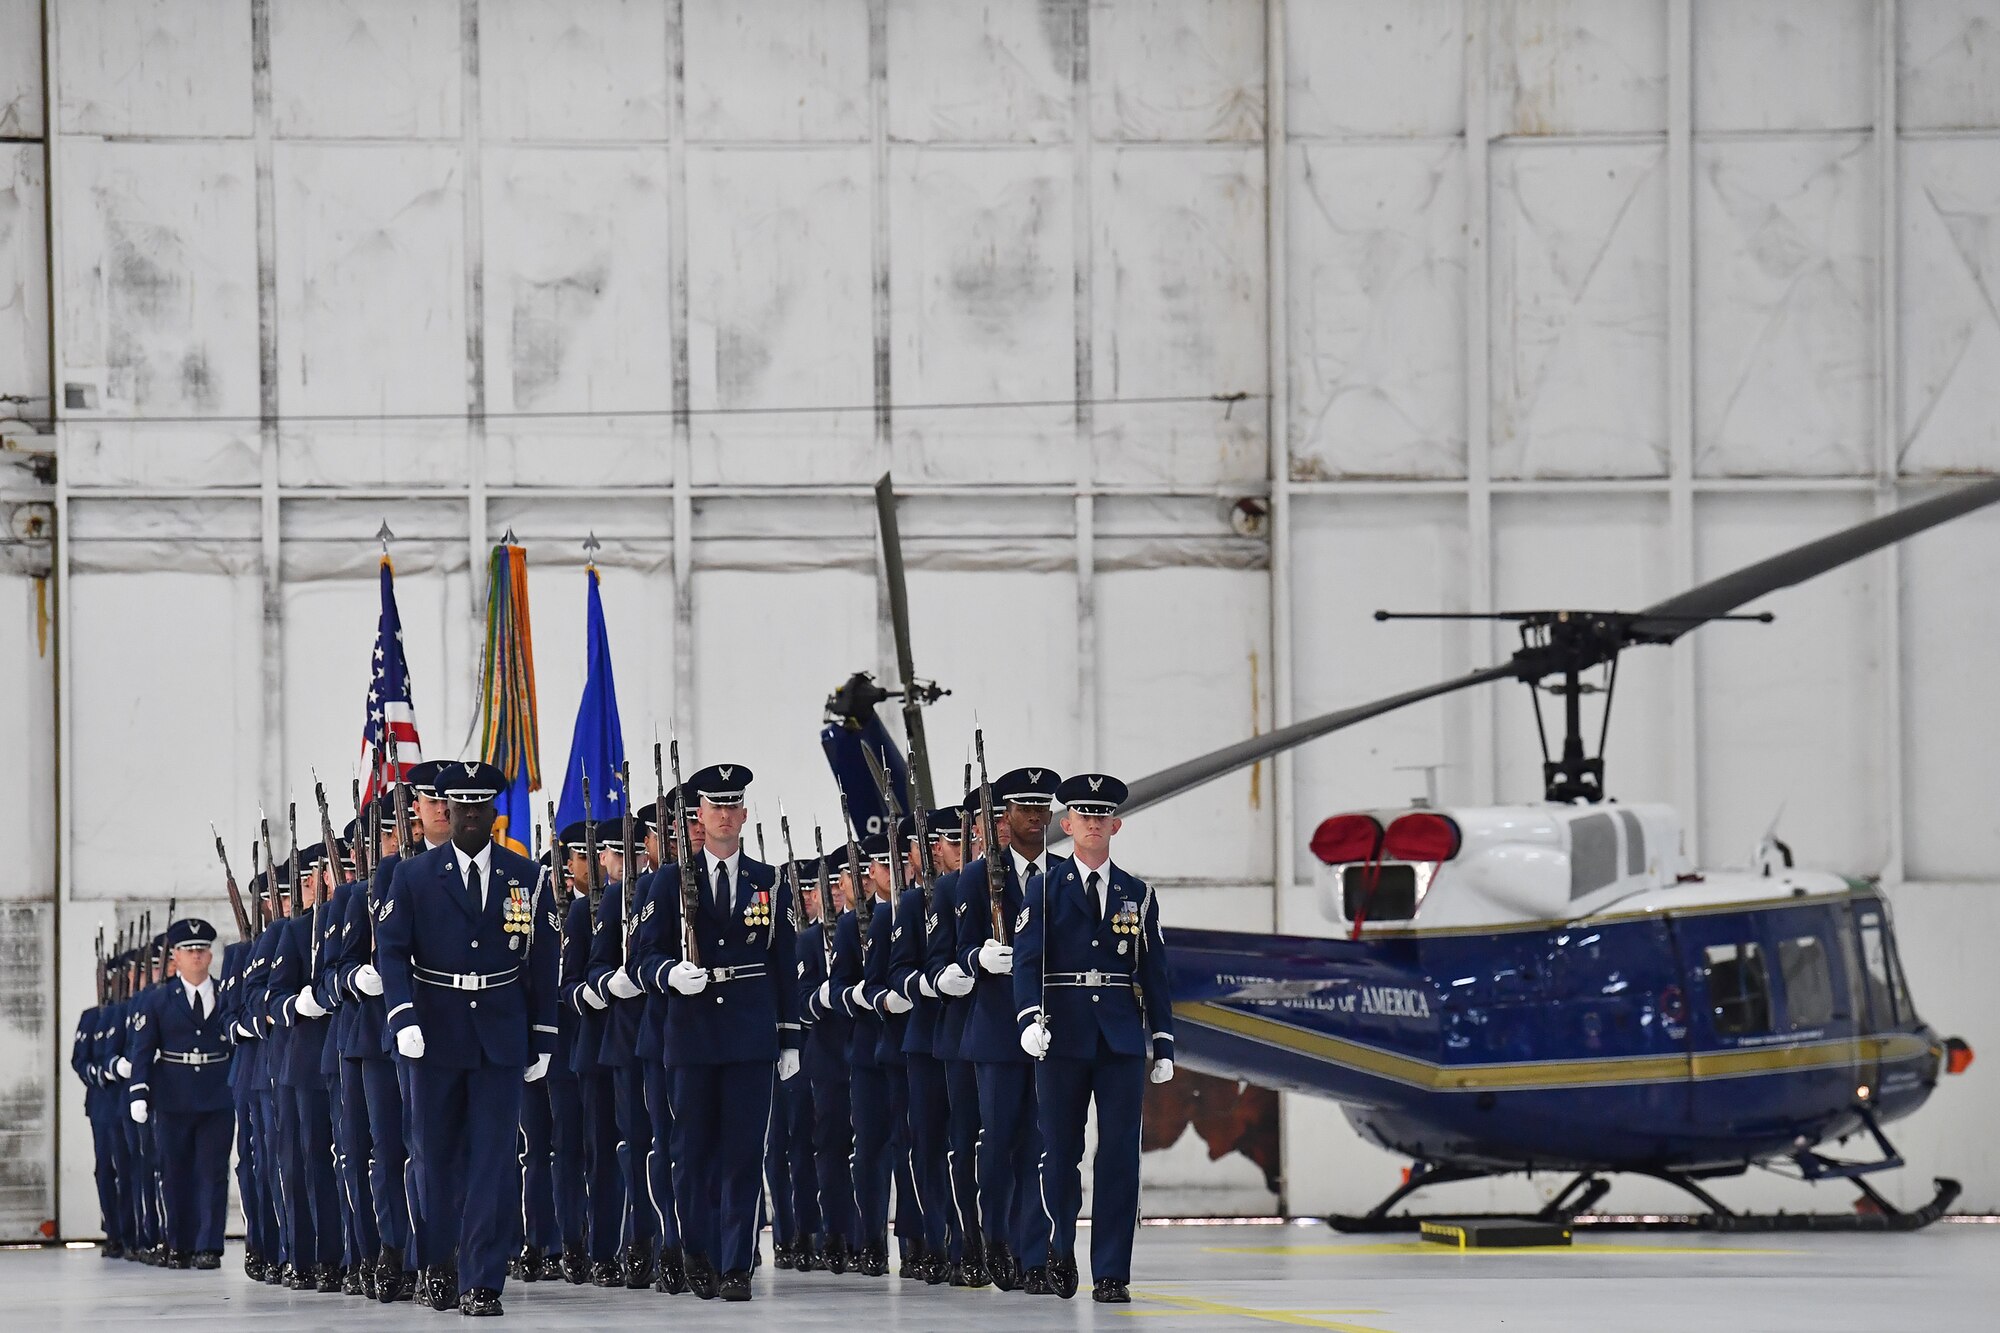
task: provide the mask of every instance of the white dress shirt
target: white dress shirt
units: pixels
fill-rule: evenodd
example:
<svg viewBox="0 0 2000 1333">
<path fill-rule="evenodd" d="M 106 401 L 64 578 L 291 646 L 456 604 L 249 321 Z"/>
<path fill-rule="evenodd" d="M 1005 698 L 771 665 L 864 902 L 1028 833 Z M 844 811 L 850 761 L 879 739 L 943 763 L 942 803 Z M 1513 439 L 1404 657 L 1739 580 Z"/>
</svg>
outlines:
<svg viewBox="0 0 2000 1333">
<path fill-rule="evenodd" d="M 741 844 L 728 858 L 719 861 L 705 849 L 702 854 L 704 871 L 702 894 L 704 901 L 713 902 L 715 893 L 715 875 L 718 864 L 726 869 L 732 901 L 719 905 L 725 916 L 733 907 L 733 899 L 739 890 L 740 878 Z"/>
<path fill-rule="evenodd" d="M 201 1012 L 205 1018 L 215 1012 L 216 1002 L 215 984 L 212 976 L 203 981 L 200 986 L 191 985 L 184 978 L 180 979 L 187 1000 L 191 1007 L 198 995 L 201 1001 Z"/>
<path fill-rule="evenodd" d="M 468 883 L 470 868 L 476 866 L 480 873 L 481 911 L 489 898 L 492 878 L 491 865 L 492 844 L 489 840 L 476 856 L 469 856 L 453 842 L 451 846 L 457 864 L 462 886 Z"/>
</svg>

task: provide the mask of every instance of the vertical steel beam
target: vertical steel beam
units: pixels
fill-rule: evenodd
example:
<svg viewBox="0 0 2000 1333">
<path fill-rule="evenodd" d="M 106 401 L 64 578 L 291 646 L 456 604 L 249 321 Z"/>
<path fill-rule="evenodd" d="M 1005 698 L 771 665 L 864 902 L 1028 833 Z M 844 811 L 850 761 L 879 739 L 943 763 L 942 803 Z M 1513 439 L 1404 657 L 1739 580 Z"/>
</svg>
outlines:
<svg viewBox="0 0 2000 1333">
<path fill-rule="evenodd" d="M 1877 319 L 1875 349 L 1878 388 L 1876 398 L 1876 512 L 1895 508 L 1900 467 L 1900 167 L 1898 138 L 1899 0 L 1882 0 L 1876 9 L 1877 81 L 1874 133 L 1878 177 Z M 1906 816 L 1901 573 L 1903 565 L 1899 547 L 1891 545 L 1881 556 L 1882 592 L 1879 607 L 1883 700 L 1880 717 L 1884 788 L 1880 804 L 1888 813 L 1882 880 L 1890 886 L 1903 882 L 1906 868 Z"/>
<path fill-rule="evenodd" d="M 682 0 L 669 0 L 667 32 L 669 151 L 668 187 L 669 327 L 672 388 L 671 463 L 672 488 L 673 650 L 673 717 L 678 735 L 691 743 L 695 740 L 693 698 L 692 491 L 691 398 L 688 342 L 689 304 L 685 50 L 684 10 Z"/>
<path fill-rule="evenodd" d="M 486 482 L 487 399 L 484 328 L 483 172 L 479 28 L 479 0 L 460 0 L 462 205 L 466 359 L 466 467 L 467 471 L 469 615 L 467 623 L 468 661 L 476 674 L 483 666 L 488 528 Z M 471 710 L 468 734 L 475 734 L 479 719 L 478 679 L 475 675 L 468 704 Z"/>
<path fill-rule="evenodd" d="M 1490 267 L 1489 108 L 1490 20 L 1488 0 L 1465 0 L 1466 332 L 1467 610 L 1475 613 L 1493 610 L 1493 551 L 1490 452 Z M 1469 790 L 1463 795 L 1471 804 L 1488 804 L 1495 798 L 1496 710 L 1500 705 L 1499 691 L 1483 691 L 1469 700 Z M 1472 662 L 1450 664 L 1453 669 L 1494 660 L 1493 628 L 1474 623 L 1471 628 Z"/>
<path fill-rule="evenodd" d="M 1074 515 L 1076 587 L 1078 742 L 1072 763 L 1094 769 L 1102 746 L 1094 542 L 1097 475 L 1094 426 L 1094 250 L 1093 239 L 1094 129 L 1091 112 L 1091 76 L 1090 5 L 1084 0 L 1073 0 L 1071 48 L 1072 242 L 1074 257 L 1073 315 L 1074 421 L 1077 467 Z"/>
<path fill-rule="evenodd" d="M 1286 0 L 1264 0 L 1265 61 L 1266 425 L 1270 495 L 1269 558 L 1271 718 L 1275 729 L 1293 721 L 1293 661 L 1291 513 L 1291 459 L 1289 429 L 1288 142 L 1287 98 L 1288 62 L 1288 13 Z M 1289 750 L 1273 757 L 1270 788 L 1273 815 L 1270 929 L 1279 930 L 1285 926 L 1285 903 L 1294 882 L 1295 761 Z M 1279 1114 L 1280 1164 L 1277 1211 L 1288 1213 L 1287 1188 L 1292 1158 L 1291 1116 Z"/>
<path fill-rule="evenodd" d="M 1667 11 L 1667 344 L 1668 510 L 1672 592 L 1692 586 L 1695 580 L 1692 341 L 1693 331 L 1692 0 L 1669 0 Z M 1673 710 L 1670 789 L 1684 821 L 1685 847 L 1699 862 L 1699 723 L 1696 675 L 1699 636 L 1690 635 L 1670 649 Z"/>
<path fill-rule="evenodd" d="M 1265 63 L 1266 424 L 1270 513 L 1269 517 L 1270 679 L 1272 726 L 1281 728 L 1293 721 L 1293 633 L 1289 409 L 1288 158 L 1287 89 L 1288 12 L 1285 0 L 1265 0 Z M 1273 758 L 1270 787 L 1273 817 L 1271 929 L 1282 927 L 1285 899 L 1294 881 L 1295 767 L 1293 755 L 1287 751 Z"/>
<path fill-rule="evenodd" d="M 252 0 L 253 117 L 259 344 L 260 425 L 260 524 L 262 713 L 260 721 L 259 786 L 267 809 L 282 809 L 284 799 L 283 620 L 280 478 L 278 299 L 276 281 L 276 240 L 270 10 L 269 0 Z"/>
</svg>

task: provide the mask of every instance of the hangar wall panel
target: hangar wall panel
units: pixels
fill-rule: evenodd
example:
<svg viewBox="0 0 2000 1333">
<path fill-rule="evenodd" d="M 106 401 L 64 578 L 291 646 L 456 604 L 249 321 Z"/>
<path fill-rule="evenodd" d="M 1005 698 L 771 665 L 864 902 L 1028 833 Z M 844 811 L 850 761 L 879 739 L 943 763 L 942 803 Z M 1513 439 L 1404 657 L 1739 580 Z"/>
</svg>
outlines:
<svg viewBox="0 0 2000 1333">
<path fill-rule="evenodd" d="M 66 537 L 67 772 L 65 908 L 7 934 L 61 960 L 61 1011 L 22 1048 L 45 1060 L 84 1002 L 94 921 L 215 888 L 202 830 L 338 771 L 359 740 L 357 648 L 373 628 L 377 524 L 389 520 L 426 751 L 456 756 L 472 731 L 487 546 L 509 527 L 531 549 L 546 773 L 560 775 L 583 671 L 581 539 L 595 532 L 632 753 L 669 712 L 688 720 L 689 758 L 720 745 L 836 821 L 814 740 L 821 695 L 857 667 L 894 675 L 866 485 L 891 466 L 901 487 L 919 670 L 955 689 L 929 716 L 940 786 L 954 786 L 976 713 L 993 759 L 1138 773 L 1259 728 L 1461 672 L 1512 647 L 1504 628 L 1371 621 L 1372 610 L 1637 604 L 1957 475 L 2000 465 L 1987 391 L 2000 351 L 1992 181 L 2000 126 L 2000 13 L 1992 0 L 1900 0 L 1893 35 L 1860 0 L 1693 0 L 1685 49 L 1657 0 L 1000 0 L 974 7 L 895 0 L 482 0 L 470 5 L 270 0 L 262 31 L 247 0 L 58 0 L 52 41 L 58 143 L 43 153 L 39 4 L 1 1 L 0 178 L 0 393 L 55 399 L 62 491 L 10 468 L 5 503 L 51 504 Z M 1896 878 L 1919 995 L 1947 1029 L 1994 1004 L 1941 921 L 1978 922 L 2000 843 L 1986 808 L 1989 521 L 1976 520 L 1778 600 L 1774 627 L 1723 627 L 1625 662 L 1609 761 L 1616 794 L 1688 800 L 1694 851 L 1737 861 L 1783 804 L 1781 832 L 1809 862 Z M 1134 865 L 1174 882 L 1168 924 L 1265 922 L 1322 934 L 1305 843 L 1319 817 L 1417 796 L 1433 764 L 1444 801 L 1532 795 L 1538 750 L 1522 690 L 1498 686 L 1383 719 L 1297 752 L 1287 790 L 1268 766 L 1224 780 L 1128 830 Z M 1360 1206 L 1404 1163 L 1361 1147 L 1332 1110 L 1287 1099 L 1287 1204 Z M 2000 1171 L 1961 1146 L 1985 1099 L 1970 1080 L 1914 1123 L 1912 1161 L 1968 1179 L 1967 1205 L 2000 1208 Z M 1258 1202 L 1236 1157 L 1208 1178 L 1167 1154 L 1146 1165 L 1166 1199 Z M 63 1078 L 63 1229 L 91 1226 L 80 1097 Z M 1291 579 L 1291 696 L 1272 698 L 1273 560 Z M 0 804 L 54 848 L 54 790 Z M 1283 121 L 1272 127 L 1265 22 L 1281 15 Z M 0 718 L 0 737 L 55 715 L 30 692 Z M 1673 106 L 1687 92 L 1688 176 L 1675 180 Z M 1257 516 L 1277 478 L 1291 493 L 1287 530 Z"/>
</svg>

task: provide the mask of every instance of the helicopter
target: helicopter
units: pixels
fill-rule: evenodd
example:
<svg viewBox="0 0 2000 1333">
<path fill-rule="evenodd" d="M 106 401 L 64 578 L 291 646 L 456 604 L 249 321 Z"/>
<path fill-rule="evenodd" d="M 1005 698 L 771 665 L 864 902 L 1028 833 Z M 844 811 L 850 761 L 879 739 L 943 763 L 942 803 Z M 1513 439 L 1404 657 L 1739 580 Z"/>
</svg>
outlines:
<svg viewBox="0 0 2000 1333">
<path fill-rule="evenodd" d="M 1941 1036 L 1918 1015 L 1898 952 L 1889 903 L 1872 880 L 1801 868 L 1773 829 L 1747 869 L 1699 869 L 1684 855 L 1681 817 L 1671 806 L 1607 800 L 1603 756 L 1620 655 L 1629 648 L 1671 644 L 1704 623 L 1773 618 L 1739 608 L 1998 500 L 2000 477 L 1912 504 L 1717 578 L 1638 612 L 1541 610 L 1406 617 L 1497 620 L 1517 625 L 1522 646 L 1504 663 L 1292 724 L 1132 782 L 1125 817 L 1282 751 L 1430 699 L 1509 679 L 1529 686 L 1542 741 L 1544 801 L 1510 806 L 1354 810 L 1327 816 L 1311 835 L 1321 911 L 1345 939 L 1201 929 L 1171 930 L 1169 964 L 1181 1059 L 1192 1069 L 1336 1100 L 1361 1137 L 1413 1160 L 1404 1182 L 1364 1215 L 1328 1219 L 1347 1231 L 1417 1230 L 1421 1216 L 1391 1211 L 1420 1188 L 1524 1172 L 1569 1174 L 1539 1220 L 1566 1223 L 1597 1205 L 1619 1173 L 1654 1178 L 1683 1190 L 1705 1209 L 1697 1224 L 1722 1229 L 1916 1230 L 1937 1220 L 1960 1194 L 1959 1182 L 1939 1177 L 1929 1203 L 1902 1211 L 1866 1178 L 1904 1165 L 1883 1127 L 1920 1109 L 1943 1075 L 1964 1072 L 1974 1055 L 1962 1038 Z M 1860 1197 L 1853 1213 L 1756 1215 L 1732 1211 L 1701 1184 L 1758 1167 L 1852 1185 Z M 877 485 L 911 763 L 887 745 L 902 781 L 927 781 L 920 710 L 938 688 L 913 676 L 890 478 Z M 824 747 L 859 821 L 871 784 L 844 774 L 844 746 L 884 748 L 889 736 L 874 708 L 892 694 L 859 674 L 829 701 Z M 1595 754 L 1585 744 L 1582 698 L 1603 695 Z M 1542 694 L 1560 698 L 1561 744 L 1551 751 Z M 1851 1161 L 1823 1149 L 1863 1135 L 1876 1155 Z"/>
</svg>

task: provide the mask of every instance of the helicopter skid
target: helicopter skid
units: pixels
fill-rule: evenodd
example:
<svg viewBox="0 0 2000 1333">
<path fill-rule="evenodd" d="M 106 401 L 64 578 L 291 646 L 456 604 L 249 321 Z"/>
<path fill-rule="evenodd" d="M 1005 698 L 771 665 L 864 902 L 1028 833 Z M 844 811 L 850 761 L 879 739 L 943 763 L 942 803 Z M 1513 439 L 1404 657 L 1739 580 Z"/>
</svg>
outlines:
<svg viewBox="0 0 2000 1333">
<path fill-rule="evenodd" d="M 1703 1205 L 1706 1212 L 1680 1215 L 1652 1214 L 1642 1216 L 1590 1213 L 1591 1209 L 1611 1190 L 1610 1171 L 1580 1172 L 1534 1219 L 1581 1228 L 1612 1230 L 1695 1230 L 1725 1232 L 1909 1232 L 1924 1229 L 1941 1218 L 1962 1191 L 1959 1181 L 1936 1177 L 1934 1197 L 1920 1209 L 1899 1210 L 1864 1180 L 1853 1181 L 1862 1196 L 1854 1212 L 1838 1214 L 1738 1212 L 1721 1203 L 1683 1172 L 1634 1170 L 1630 1172 L 1675 1185 Z M 1415 1233 L 1431 1215 L 1388 1211 L 1415 1191 L 1435 1185 L 1505 1176 L 1513 1171 L 1418 1164 L 1406 1182 L 1365 1215 L 1330 1215 L 1326 1221 L 1344 1234 Z M 1519 1214 L 1473 1214 L 1450 1210 L 1451 1218 L 1476 1220 L 1523 1216 Z"/>
</svg>

